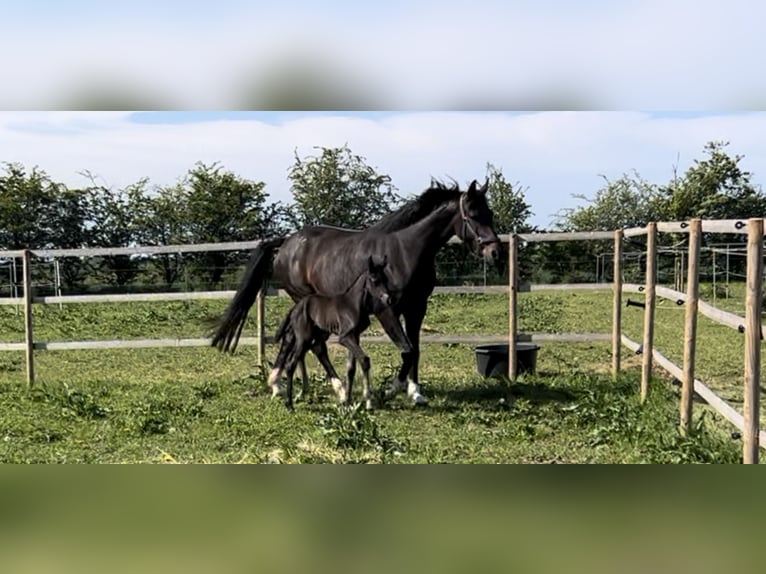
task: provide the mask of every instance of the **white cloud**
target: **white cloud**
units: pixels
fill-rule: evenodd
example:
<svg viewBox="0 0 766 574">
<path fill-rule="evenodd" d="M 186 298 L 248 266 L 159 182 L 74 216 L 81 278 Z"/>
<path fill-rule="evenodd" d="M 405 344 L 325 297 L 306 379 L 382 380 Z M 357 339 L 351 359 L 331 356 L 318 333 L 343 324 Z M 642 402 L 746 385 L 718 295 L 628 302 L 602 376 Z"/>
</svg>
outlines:
<svg viewBox="0 0 766 574">
<path fill-rule="evenodd" d="M 0 113 L 0 160 L 39 166 L 56 179 L 72 186 L 85 184 L 78 172 L 89 170 L 117 188 L 147 177 L 156 185 L 172 184 L 198 162 L 221 162 L 223 167 L 251 179 L 264 181 L 273 200 L 289 200 L 288 168 L 292 163 L 295 148 L 301 156 L 315 153 L 314 146 L 334 147 L 347 143 L 353 152 L 366 157 L 369 163 L 390 176 L 403 193 L 418 193 L 427 186 L 431 176 L 455 179 L 462 184 L 484 177 L 486 161 L 502 167 L 507 178 L 528 187 L 527 199 L 532 205 L 536 224 L 547 225 L 558 210 L 575 204 L 572 193 L 592 195 L 601 184 L 600 174 L 615 178 L 634 169 L 653 182 L 664 183 L 670 178 L 679 153 L 682 172 L 695 158 L 701 158 L 704 144 L 713 139 L 731 140 L 730 152 L 745 155 L 744 165 L 761 181 L 766 163 L 766 112 L 687 118 L 670 117 L 656 118 L 637 112 L 550 112 L 523 114 L 489 113 L 404 112 L 377 119 L 338 116 L 320 117 L 309 115 L 274 125 L 258 121 L 211 121 L 181 124 L 142 124 L 131 122 L 128 113 Z"/>
</svg>

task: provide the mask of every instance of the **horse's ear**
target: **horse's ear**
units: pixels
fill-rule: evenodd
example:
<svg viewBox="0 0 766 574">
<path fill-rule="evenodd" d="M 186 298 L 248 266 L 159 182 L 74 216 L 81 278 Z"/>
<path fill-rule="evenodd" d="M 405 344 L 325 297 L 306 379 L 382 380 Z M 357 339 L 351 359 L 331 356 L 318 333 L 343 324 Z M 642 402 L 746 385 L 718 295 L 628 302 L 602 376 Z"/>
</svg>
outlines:
<svg viewBox="0 0 766 574">
<path fill-rule="evenodd" d="M 481 195 L 486 195 L 486 194 L 488 190 L 489 182 L 489 178 L 487 177 L 484 184 L 477 192 Z"/>
<path fill-rule="evenodd" d="M 477 191 L 478 182 L 474 179 L 470 185 L 466 193 L 470 196 L 474 195 L 478 192 Z"/>
<path fill-rule="evenodd" d="M 369 255 L 368 260 L 368 268 L 370 272 L 373 272 L 375 269 L 375 264 L 373 255 Z"/>
</svg>

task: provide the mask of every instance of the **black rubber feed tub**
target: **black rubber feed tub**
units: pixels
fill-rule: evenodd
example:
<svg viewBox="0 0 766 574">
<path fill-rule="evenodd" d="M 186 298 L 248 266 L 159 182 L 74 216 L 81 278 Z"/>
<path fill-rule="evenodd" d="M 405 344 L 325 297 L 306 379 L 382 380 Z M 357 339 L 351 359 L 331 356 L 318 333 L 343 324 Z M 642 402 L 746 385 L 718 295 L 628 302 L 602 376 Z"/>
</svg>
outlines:
<svg viewBox="0 0 766 574">
<path fill-rule="evenodd" d="M 477 368 L 478 373 L 485 377 L 507 377 L 508 367 L 509 345 L 505 344 L 478 345 L 475 349 Z M 537 353 L 540 347 L 532 343 L 516 343 L 517 369 L 518 374 L 536 372 Z"/>
</svg>

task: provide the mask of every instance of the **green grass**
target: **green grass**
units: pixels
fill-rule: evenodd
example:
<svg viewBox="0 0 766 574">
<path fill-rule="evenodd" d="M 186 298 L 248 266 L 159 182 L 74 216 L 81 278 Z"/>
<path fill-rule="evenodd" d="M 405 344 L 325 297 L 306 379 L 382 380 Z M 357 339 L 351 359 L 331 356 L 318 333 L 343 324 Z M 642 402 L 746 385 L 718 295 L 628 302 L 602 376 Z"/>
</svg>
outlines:
<svg viewBox="0 0 766 574">
<path fill-rule="evenodd" d="M 695 407 L 697 431 L 692 438 L 682 438 L 677 431 L 678 390 L 662 376 L 653 383 L 648 403 L 639 404 L 637 358 L 625 352 L 626 375 L 614 383 L 609 375 L 610 345 L 596 344 L 544 344 L 538 358 L 538 374 L 525 376 L 511 386 L 477 376 L 472 348 L 462 345 L 424 345 L 421 360 L 421 378 L 432 404 L 426 408 L 412 408 L 402 396 L 374 413 L 338 408 L 312 357 L 312 395 L 290 415 L 281 403 L 270 400 L 261 373 L 254 373 L 254 348 L 243 347 L 232 357 L 208 348 L 37 352 L 37 388 L 25 389 L 23 353 L 0 353 L 0 462 L 352 462 L 453 463 L 506 462 L 569 463 L 738 462 L 742 443 L 731 438 L 732 427 L 705 408 Z M 205 333 L 207 321 L 225 309 L 226 301 L 184 303 L 86 304 L 35 308 L 35 333 L 38 340 L 82 340 L 161 337 L 198 337 Z M 563 294 L 550 292 L 521 295 L 521 329 L 528 331 L 561 332 L 609 332 L 611 317 L 611 294 L 588 292 Z M 507 297 L 492 295 L 437 295 L 432 298 L 425 324 L 425 333 L 504 333 L 507 329 Z M 721 385 L 737 372 L 741 379 L 741 353 L 735 347 L 723 354 L 719 336 L 736 337 L 736 332 L 701 321 L 700 372 L 723 373 Z M 678 326 L 683 329 L 683 312 L 664 306 L 658 309 L 657 346 L 678 361 Z M 400 361 L 393 344 L 368 344 L 376 386 L 391 378 Z M 12 307 L 0 307 L 0 332 L 4 341 L 22 340 L 24 326 Z M 268 298 L 267 331 L 272 333 L 288 306 L 287 299 Z M 641 309 L 624 310 L 626 333 L 640 340 Z M 337 348 L 332 353 L 340 372 L 345 356 Z M 268 358 L 274 358 L 276 348 L 267 348 Z M 361 381 L 354 386 L 358 397 Z"/>
</svg>

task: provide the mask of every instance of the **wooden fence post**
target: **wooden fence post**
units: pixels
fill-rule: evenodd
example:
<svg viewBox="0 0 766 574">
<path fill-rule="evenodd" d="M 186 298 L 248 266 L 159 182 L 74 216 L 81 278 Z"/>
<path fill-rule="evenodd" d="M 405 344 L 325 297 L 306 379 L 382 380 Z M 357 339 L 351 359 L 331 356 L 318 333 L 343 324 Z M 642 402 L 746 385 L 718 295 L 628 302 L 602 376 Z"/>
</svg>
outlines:
<svg viewBox="0 0 766 574">
<path fill-rule="evenodd" d="M 642 354 L 641 402 L 647 399 L 652 368 L 655 305 L 657 262 L 657 222 L 650 222 L 647 226 L 647 246 L 646 269 L 645 300 L 644 330 Z"/>
<path fill-rule="evenodd" d="M 699 268 L 701 233 L 702 224 L 700 219 L 694 219 L 690 221 L 689 235 L 687 285 L 687 293 L 685 315 L 683 376 L 680 410 L 680 432 L 684 435 L 690 435 L 692 428 L 693 400 L 694 388 L 697 320 L 699 293 Z"/>
<path fill-rule="evenodd" d="M 32 291 L 31 272 L 31 252 L 28 250 L 24 250 L 22 256 L 23 269 L 24 311 L 25 334 L 26 354 L 26 364 L 27 384 L 29 387 L 33 386 L 35 377 L 34 366 L 34 350 L 33 327 Z"/>
<path fill-rule="evenodd" d="M 262 368 L 264 364 L 265 354 L 265 327 L 264 323 L 265 317 L 265 293 L 266 287 L 265 285 L 257 292 L 256 303 L 256 318 L 258 338 L 257 345 L 257 364 Z"/>
<path fill-rule="evenodd" d="M 612 337 L 612 372 L 614 381 L 618 378 L 621 366 L 621 349 L 622 345 L 621 338 L 622 331 L 621 326 L 622 294 L 622 254 L 623 234 L 621 229 L 614 232 L 614 258 L 613 271 L 614 275 L 613 284 L 613 314 Z"/>
<path fill-rule="evenodd" d="M 748 464 L 757 464 L 759 457 L 759 424 L 761 353 L 761 327 L 763 264 L 763 219 L 749 219 L 748 230 L 745 331 L 744 385 L 744 402 L 743 463 Z"/>
<path fill-rule="evenodd" d="M 509 329 L 508 342 L 509 346 L 508 351 L 508 377 L 511 382 L 515 381 L 518 373 L 517 356 L 516 352 L 518 331 L 518 283 L 519 279 L 518 266 L 518 239 L 516 234 L 510 234 L 508 247 L 509 255 Z"/>
</svg>

